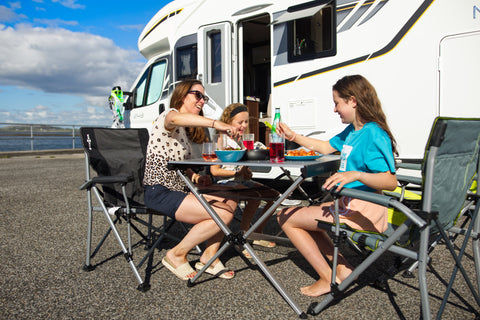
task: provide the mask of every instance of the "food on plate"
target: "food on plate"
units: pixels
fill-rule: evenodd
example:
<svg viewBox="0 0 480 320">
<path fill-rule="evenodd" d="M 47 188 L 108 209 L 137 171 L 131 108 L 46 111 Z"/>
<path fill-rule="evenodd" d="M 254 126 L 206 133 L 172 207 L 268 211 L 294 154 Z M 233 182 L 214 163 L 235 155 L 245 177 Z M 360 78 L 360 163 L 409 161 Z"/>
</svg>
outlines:
<svg viewBox="0 0 480 320">
<path fill-rule="evenodd" d="M 308 151 L 304 149 L 294 149 L 296 150 L 291 150 L 287 151 L 287 156 L 315 156 L 318 154 L 314 151 L 310 150 Z"/>
</svg>

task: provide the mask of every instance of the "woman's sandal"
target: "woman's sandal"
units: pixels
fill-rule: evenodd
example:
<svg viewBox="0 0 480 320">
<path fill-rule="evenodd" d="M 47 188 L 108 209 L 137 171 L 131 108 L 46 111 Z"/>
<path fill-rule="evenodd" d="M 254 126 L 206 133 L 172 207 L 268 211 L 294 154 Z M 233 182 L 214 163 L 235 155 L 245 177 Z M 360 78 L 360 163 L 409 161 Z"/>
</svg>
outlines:
<svg viewBox="0 0 480 320">
<path fill-rule="evenodd" d="M 189 263 L 190 262 L 187 262 L 177 267 L 174 266 L 174 265 L 169 258 L 165 256 L 162 260 L 162 264 L 179 278 L 183 280 L 188 280 L 192 278 L 196 275 L 197 272 L 193 269 Z"/>
<path fill-rule="evenodd" d="M 249 252 L 245 249 L 242 251 L 242 254 L 248 259 L 252 259 L 252 257 Z"/>
<path fill-rule="evenodd" d="M 210 265 L 205 271 L 205 272 L 215 276 L 217 276 L 224 279 L 232 279 L 235 275 L 234 271 L 229 270 L 224 266 L 222 262 L 219 262 L 215 264 L 215 266 Z M 205 264 L 201 262 L 197 262 L 194 267 L 198 270 L 201 270 L 205 265 Z"/>
<path fill-rule="evenodd" d="M 276 244 L 275 242 L 271 242 L 266 240 L 254 240 L 253 243 L 254 245 L 258 245 L 263 247 L 272 248 L 276 246 Z"/>
</svg>

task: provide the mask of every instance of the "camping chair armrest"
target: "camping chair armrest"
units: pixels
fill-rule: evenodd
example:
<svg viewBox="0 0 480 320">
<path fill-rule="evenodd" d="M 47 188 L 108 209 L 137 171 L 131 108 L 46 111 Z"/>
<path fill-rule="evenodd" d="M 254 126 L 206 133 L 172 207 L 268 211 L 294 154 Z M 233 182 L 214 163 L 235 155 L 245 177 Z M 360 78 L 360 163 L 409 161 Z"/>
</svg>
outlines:
<svg viewBox="0 0 480 320">
<path fill-rule="evenodd" d="M 417 163 L 401 162 L 397 162 L 396 165 L 397 169 L 401 169 L 414 170 L 421 171 L 422 165 L 421 163 Z"/>
<path fill-rule="evenodd" d="M 422 228 L 427 224 L 426 222 L 405 205 L 393 197 L 385 195 L 372 192 L 353 189 L 347 188 L 343 188 L 339 191 L 331 191 L 332 195 L 346 196 L 378 204 L 387 207 L 391 207 L 396 209 L 402 212 L 409 219 L 419 227 Z"/>
<path fill-rule="evenodd" d="M 114 176 L 103 176 L 95 177 L 85 182 L 80 188 L 80 190 L 88 189 L 92 187 L 93 185 L 98 184 L 102 185 L 105 184 L 121 183 L 126 184 L 126 183 L 134 181 L 134 180 L 133 176 L 129 175 L 116 175 Z"/>
<path fill-rule="evenodd" d="M 419 187 L 422 183 L 422 179 L 421 177 L 417 177 L 404 175 L 398 175 L 397 173 L 397 179 L 402 185 L 402 181 L 403 182 L 407 184 L 410 183 L 412 184 L 419 185 Z"/>
</svg>

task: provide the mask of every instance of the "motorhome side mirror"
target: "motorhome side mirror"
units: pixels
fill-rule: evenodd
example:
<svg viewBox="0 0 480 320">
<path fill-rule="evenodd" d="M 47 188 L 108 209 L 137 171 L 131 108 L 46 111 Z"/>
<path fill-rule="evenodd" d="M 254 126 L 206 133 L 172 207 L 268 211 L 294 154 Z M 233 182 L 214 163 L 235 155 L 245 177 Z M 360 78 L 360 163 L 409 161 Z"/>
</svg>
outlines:
<svg viewBox="0 0 480 320">
<path fill-rule="evenodd" d="M 124 95 L 128 95 L 128 97 L 123 104 L 126 110 L 131 110 L 133 109 L 134 93 L 135 92 L 124 92 Z"/>
</svg>

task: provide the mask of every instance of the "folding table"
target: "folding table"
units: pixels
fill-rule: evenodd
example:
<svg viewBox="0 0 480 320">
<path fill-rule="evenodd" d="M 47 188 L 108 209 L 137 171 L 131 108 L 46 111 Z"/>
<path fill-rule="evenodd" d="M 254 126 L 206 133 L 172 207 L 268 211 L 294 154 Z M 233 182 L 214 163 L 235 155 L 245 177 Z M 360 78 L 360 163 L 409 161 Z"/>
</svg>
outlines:
<svg viewBox="0 0 480 320">
<path fill-rule="evenodd" d="M 301 161 L 287 160 L 281 163 L 272 163 L 268 160 L 256 161 L 222 162 L 221 161 L 209 162 L 202 159 L 196 159 L 177 161 L 169 161 L 168 165 L 170 169 L 175 169 L 191 191 L 201 203 L 226 236 L 226 242 L 202 269 L 198 272 L 196 276 L 188 281 L 188 286 L 193 286 L 195 282 L 212 263 L 226 250 L 233 245 L 243 246 L 271 283 L 300 318 L 306 318 L 306 314 L 299 309 L 299 308 L 270 272 L 265 264 L 256 254 L 251 245 L 247 242 L 247 238 L 265 221 L 270 218 L 285 198 L 287 198 L 306 178 L 317 176 L 325 173 L 337 171 L 340 160 L 339 156 L 335 155 L 325 155 L 317 159 L 308 161 Z M 283 170 L 286 168 L 296 168 L 300 170 L 300 174 L 284 192 L 277 198 L 272 206 L 244 233 L 240 231 L 235 233 L 231 231 L 227 225 L 221 220 L 193 183 L 183 174 L 182 170 L 188 168 L 202 166 L 210 166 L 212 165 L 242 165 L 250 167 L 279 167 Z"/>
</svg>

